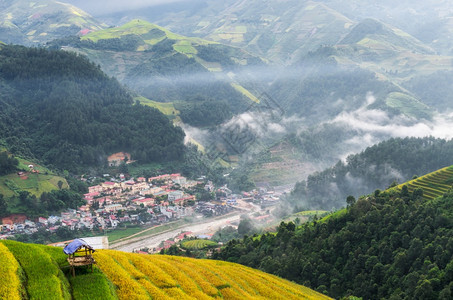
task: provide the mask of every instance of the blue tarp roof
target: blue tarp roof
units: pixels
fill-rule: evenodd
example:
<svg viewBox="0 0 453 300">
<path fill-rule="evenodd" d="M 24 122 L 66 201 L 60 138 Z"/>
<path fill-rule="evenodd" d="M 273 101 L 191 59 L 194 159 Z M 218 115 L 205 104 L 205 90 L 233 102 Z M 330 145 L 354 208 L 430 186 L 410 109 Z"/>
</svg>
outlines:
<svg viewBox="0 0 453 300">
<path fill-rule="evenodd" d="M 64 253 L 68 255 L 73 254 L 83 246 L 86 246 L 91 249 L 93 248 L 87 244 L 84 240 L 80 239 L 76 239 L 73 241 L 64 247 L 66 248 L 63 249 Z"/>
</svg>

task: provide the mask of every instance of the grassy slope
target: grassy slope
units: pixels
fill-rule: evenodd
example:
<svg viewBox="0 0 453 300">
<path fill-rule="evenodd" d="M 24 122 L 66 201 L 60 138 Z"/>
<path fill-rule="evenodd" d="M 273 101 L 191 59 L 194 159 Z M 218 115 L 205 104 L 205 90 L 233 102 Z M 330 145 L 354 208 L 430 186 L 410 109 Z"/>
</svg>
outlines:
<svg viewBox="0 0 453 300">
<path fill-rule="evenodd" d="M 43 43 L 53 39 L 62 37 L 66 35 L 77 34 L 80 29 L 99 30 L 107 26 L 98 22 L 91 16 L 82 10 L 69 4 L 56 1 L 48 0 L 34 1 L 16 0 L 0 12 L 0 20 L 4 20 L 0 23 L 0 27 L 8 28 L 12 31 L 3 38 L 13 40 L 16 42 L 35 43 Z"/>
<path fill-rule="evenodd" d="M 22 283 L 30 299 L 166 299 L 210 299 L 214 297 L 222 297 L 226 299 L 268 298 L 277 299 L 330 299 L 310 289 L 254 269 L 227 262 L 207 260 L 199 260 L 181 257 L 154 255 L 141 255 L 109 250 L 99 250 L 94 255 L 97 262 L 94 273 L 85 272 L 83 268 L 77 269 L 77 275 L 74 279 L 68 275 L 67 262 L 61 248 L 54 248 L 40 245 L 26 244 L 10 241 L 0 241 L 1 260 L 12 267 L 7 271 L 9 276 L 7 280 L 0 281 L 0 292 L 6 291 L 6 299 L 18 299 L 18 291 Z M 11 281 L 16 288 L 12 289 L 10 285 Z M 19 275 L 23 271 L 26 277 Z M 66 277 L 62 269 L 66 271 Z"/>
<path fill-rule="evenodd" d="M 141 20 L 134 20 L 121 26 L 98 31 L 90 33 L 81 38 L 84 40 L 90 40 L 94 42 L 105 39 L 120 38 L 129 35 L 134 35 L 140 37 L 146 45 L 139 45 L 135 53 L 125 53 L 119 56 L 115 55 L 111 57 L 107 54 L 107 62 L 101 63 L 101 66 L 105 66 L 107 73 L 111 73 L 121 80 L 123 76 L 124 70 L 120 68 L 127 69 L 129 65 L 136 65 L 135 60 L 143 61 L 147 58 L 146 54 L 142 55 L 144 50 L 149 50 L 154 45 L 166 38 L 174 41 L 173 50 L 194 59 L 210 72 L 222 72 L 222 66 L 217 63 L 212 63 L 206 62 L 197 56 L 198 51 L 195 47 L 217 43 L 198 38 L 182 36 L 157 25 Z M 249 91 L 238 83 L 234 82 L 230 85 L 246 97 L 255 102 L 259 103 L 259 99 Z M 105 52 L 87 49 L 84 49 L 83 52 L 97 62 L 102 62 L 104 57 Z M 112 64 L 115 66 L 111 66 L 111 59 L 116 59 L 118 63 Z M 154 106 L 147 101 L 138 100 L 144 104 Z M 126 66 L 121 67 L 122 63 Z M 159 109 L 162 107 L 155 107 Z"/>
<path fill-rule="evenodd" d="M 126 35 L 136 35 L 142 37 L 145 43 L 152 46 L 166 38 L 177 41 L 173 46 L 174 50 L 183 54 L 190 56 L 198 53 L 194 46 L 201 45 L 215 44 L 211 42 L 198 38 L 187 37 L 176 34 L 162 27 L 142 20 L 133 20 L 121 26 L 98 31 L 90 33 L 83 37 L 82 40 L 90 40 L 96 42 L 103 39 L 107 39 L 120 38 Z M 137 51 L 142 51 L 147 48 L 142 47 Z M 153 34 L 149 33 L 153 30 Z"/>
<path fill-rule="evenodd" d="M 42 193 L 54 190 L 59 189 L 58 184 L 59 180 L 63 182 L 62 188 L 69 188 L 67 181 L 63 177 L 57 176 L 47 168 L 41 166 L 20 158 L 18 158 L 19 162 L 18 170 L 29 171 L 28 165 L 32 164 L 36 170 L 40 172 L 39 174 L 35 173 L 27 173 L 28 179 L 22 179 L 15 173 L 3 176 L 0 176 L 0 193 L 7 197 L 16 195 L 18 191 L 27 191 L 39 197 Z"/>
<path fill-rule="evenodd" d="M 413 97 L 409 96 L 409 95 L 398 92 L 393 92 L 388 95 L 385 101 L 386 101 L 387 106 L 397 109 L 406 115 L 412 117 L 420 119 L 421 118 L 431 118 L 432 114 L 428 106 Z"/>
<path fill-rule="evenodd" d="M 178 116 L 180 112 L 175 108 L 173 103 L 170 102 L 166 103 L 159 102 L 153 101 L 141 96 L 133 98 L 135 101 L 139 101 L 141 104 L 152 107 L 157 109 L 167 116 L 172 117 L 179 119 L 177 116 Z"/>
</svg>

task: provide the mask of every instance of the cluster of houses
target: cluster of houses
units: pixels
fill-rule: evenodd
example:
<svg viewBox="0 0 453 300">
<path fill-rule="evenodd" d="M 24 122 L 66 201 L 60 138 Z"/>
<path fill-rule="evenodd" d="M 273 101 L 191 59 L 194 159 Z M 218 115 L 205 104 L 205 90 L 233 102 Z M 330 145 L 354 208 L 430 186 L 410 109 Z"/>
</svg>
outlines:
<svg viewBox="0 0 453 300">
<path fill-rule="evenodd" d="M 107 181 L 97 185 L 89 187 L 89 192 L 83 196 L 87 204 L 79 208 L 80 211 L 87 211 L 92 210 L 94 206 L 97 213 L 110 212 L 116 212 L 122 210 L 130 211 L 135 210 L 137 206 L 150 208 L 158 206 L 187 206 L 192 201 L 196 201 L 195 196 L 183 192 L 189 190 L 200 183 L 196 181 L 191 181 L 182 176 L 179 174 L 167 174 L 149 178 L 139 177 L 136 179 L 124 180 L 124 175 L 120 175 L 120 180 L 111 181 Z"/>
<path fill-rule="evenodd" d="M 71 230 L 77 230 L 86 229 L 93 230 L 95 227 L 101 230 L 109 228 L 116 228 L 120 221 L 114 214 L 110 214 L 96 215 L 90 212 L 86 212 L 69 209 L 58 216 L 40 217 L 35 221 L 28 220 L 25 215 L 13 215 L 2 219 L 2 223 L 0 226 L 0 239 L 5 239 L 10 238 L 17 234 L 32 234 L 43 228 L 54 234 L 60 227 L 65 227 Z M 127 216 L 122 221 L 131 220 L 131 217 Z"/>
<path fill-rule="evenodd" d="M 60 227 L 65 227 L 71 230 L 86 229 L 108 230 L 117 228 L 121 223 L 128 223 L 156 225 L 198 214 L 208 217 L 222 215 L 230 212 L 237 203 L 238 199 L 259 203 L 264 206 L 275 203 L 279 198 L 266 191 L 257 190 L 239 195 L 235 195 L 225 186 L 217 188 L 210 181 L 206 182 L 189 180 L 177 172 L 177 174 L 166 174 L 148 178 L 142 177 L 126 180 L 124 175 L 120 174 L 118 179 L 114 178 L 96 185 L 89 187 L 89 192 L 83 195 L 87 203 L 76 209 L 70 209 L 57 216 L 51 216 L 47 218 L 41 217 L 34 221 L 27 220 L 25 215 L 15 215 L 3 219 L 0 228 L 0 239 L 5 239 L 18 233 L 23 234 L 30 234 L 37 232 L 40 227 L 55 233 Z M 194 193 L 190 194 L 195 187 L 217 194 L 215 200 L 208 202 L 197 202 Z"/>
<path fill-rule="evenodd" d="M 30 234 L 37 232 L 40 227 L 55 233 L 60 227 L 65 227 L 71 230 L 82 229 L 91 230 L 95 229 L 104 230 L 115 229 L 120 223 L 130 223 L 156 225 L 193 215 L 200 208 L 195 204 L 196 196 L 186 193 L 203 182 L 189 180 L 179 174 L 168 174 L 147 178 L 142 177 L 126 180 L 124 175 L 120 174 L 119 179 L 113 178 L 100 184 L 89 187 L 89 192 L 83 195 L 87 203 L 76 209 L 69 209 L 56 216 L 51 216 L 47 218 L 41 217 L 34 221 L 28 220 L 25 215 L 14 215 L 7 218 L 3 218 L 0 227 L 0 239 L 5 239 L 18 234 Z"/>
</svg>

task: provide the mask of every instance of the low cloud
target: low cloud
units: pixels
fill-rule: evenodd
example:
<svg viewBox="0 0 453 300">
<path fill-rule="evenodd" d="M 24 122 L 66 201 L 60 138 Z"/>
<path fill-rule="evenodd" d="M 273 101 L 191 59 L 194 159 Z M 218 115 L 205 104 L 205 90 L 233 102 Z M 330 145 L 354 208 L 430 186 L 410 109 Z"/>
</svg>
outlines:
<svg viewBox="0 0 453 300">
<path fill-rule="evenodd" d="M 229 128 L 238 127 L 242 130 L 251 130 L 256 136 L 260 137 L 264 137 L 277 134 L 285 134 L 289 130 L 285 127 L 285 123 L 281 122 L 283 118 L 276 119 L 271 113 L 265 113 L 261 112 L 249 111 L 235 116 L 226 123 L 222 125 L 222 130 L 229 130 Z"/>
<path fill-rule="evenodd" d="M 185 141 L 184 139 L 185 144 L 197 142 L 203 145 L 207 143 L 208 142 L 209 134 L 208 130 L 198 128 L 182 123 L 178 123 L 178 127 L 179 126 L 184 130 L 185 134 Z"/>
<path fill-rule="evenodd" d="M 431 136 L 439 138 L 449 139 L 453 138 L 453 114 L 441 114 L 437 113 L 431 120 L 419 120 L 400 114 L 393 117 L 383 110 L 375 109 L 369 109 L 368 106 L 374 102 L 374 97 L 369 94 L 364 105 L 353 111 L 343 112 L 328 123 L 341 125 L 353 131 L 357 132 L 356 136 L 346 141 L 346 144 L 368 146 L 392 137 L 398 138 L 411 137 L 424 137 Z"/>
</svg>

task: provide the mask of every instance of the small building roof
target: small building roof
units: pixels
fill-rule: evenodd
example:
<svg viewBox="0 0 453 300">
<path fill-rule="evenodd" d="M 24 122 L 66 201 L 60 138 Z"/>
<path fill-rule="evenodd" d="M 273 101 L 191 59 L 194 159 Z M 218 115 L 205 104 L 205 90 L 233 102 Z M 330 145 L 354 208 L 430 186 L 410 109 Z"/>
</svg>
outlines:
<svg viewBox="0 0 453 300">
<path fill-rule="evenodd" d="M 73 254 L 80 249 L 80 248 L 85 247 L 93 251 L 94 252 L 95 250 L 83 240 L 81 239 L 76 239 L 64 247 L 63 252 L 68 255 L 69 255 Z"/>
</svg>

